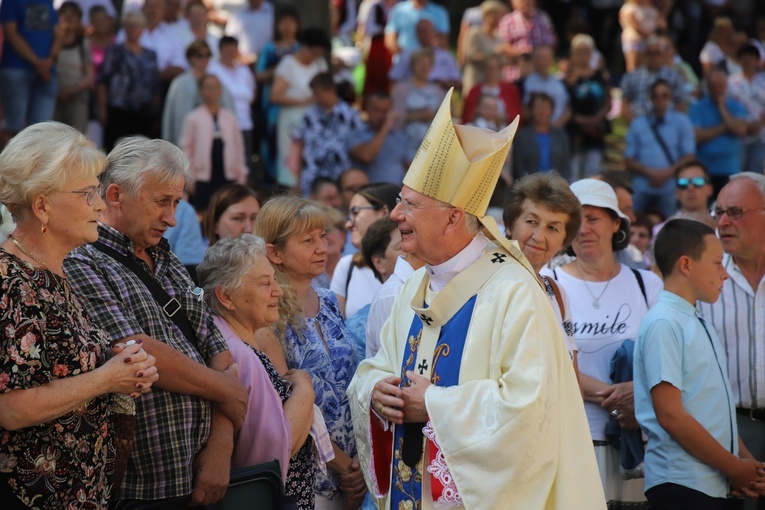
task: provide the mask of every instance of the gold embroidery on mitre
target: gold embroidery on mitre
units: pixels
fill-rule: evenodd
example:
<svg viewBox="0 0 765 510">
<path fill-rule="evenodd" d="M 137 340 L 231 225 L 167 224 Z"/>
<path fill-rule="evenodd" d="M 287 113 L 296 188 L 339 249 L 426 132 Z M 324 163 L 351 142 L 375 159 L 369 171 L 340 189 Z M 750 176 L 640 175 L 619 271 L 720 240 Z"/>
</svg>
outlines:
<svg viewBox="0 0 765 510">
<path fill-rule="evenodd" d="M 404 178 L 404 184 L 410 188 L 429 197 L 448 203 L 480 218 L 485 216 L 488 205 L 497 183 L 518 125 L 518 119 L 498 133 L 490 130 L 471 126 L 454 125 L 451 116 L 451 97 L 453 88 L 446 95 L 419 148 Z"/>
</svg>

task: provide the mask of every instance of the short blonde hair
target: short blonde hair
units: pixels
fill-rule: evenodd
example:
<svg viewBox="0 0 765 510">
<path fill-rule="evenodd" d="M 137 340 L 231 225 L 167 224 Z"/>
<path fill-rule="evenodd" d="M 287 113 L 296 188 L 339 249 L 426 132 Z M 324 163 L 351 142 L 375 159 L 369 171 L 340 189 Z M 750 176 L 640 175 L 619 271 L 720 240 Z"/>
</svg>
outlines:
<svg viewBox="0 0 765 510">
<path fill-rule="evenodd" d="M 51 121 L 32 124 L 13 137 L 0 155 L 0 202 L 6 205 L 16 220 L 21 219 L 30 207 L 35 196 L 44 195 L 63 190 L 66 182 L 71 179 L 95 177 L 102 173 L 107 163 L 106 156 L 100 151 L 81 133 L 72 127 L 58 122 Z"/>
</svg>

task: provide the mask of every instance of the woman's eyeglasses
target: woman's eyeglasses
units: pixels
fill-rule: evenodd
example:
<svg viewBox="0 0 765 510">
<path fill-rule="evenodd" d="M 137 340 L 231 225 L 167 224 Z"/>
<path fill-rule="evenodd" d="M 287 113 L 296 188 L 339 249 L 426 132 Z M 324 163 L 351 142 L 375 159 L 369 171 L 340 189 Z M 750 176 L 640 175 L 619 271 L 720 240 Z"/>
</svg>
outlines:
<svg viewBox="0 0 765 510">
<path fill-rule="evenodd" d="M 363 210 L 377 210 L 381 209 L 381 206 L 354 206 L 349 209 L 348 220 L 352 223 L 354 223 L 359 213 Z"/>
<path fill-rule="evenodd" d="M 197 58 L 205 59 L 209 59 L 211 58 L 211 54 L 209 53 L 194 53 L 193 56 Z"/>
<path fill-rule="evenodd" d="M 66 191 L 62 191 L 62 193 L 78 194 L 83 195 L 86 197 L 87 204 L 92 207 L 95 203 L 97 196 L 101 196 L 102 192 L 102 185 L 97 186 L 89 186 L 82 190 Z"/>
<path fill-rule="evenodd" d="M 690 186 L 693 186 L 695 188 L 700 188 L 708 184 L 708 183 L 705 177 L 695 177 L 693 178 L 678 178 L 676 182 L 677 188 L 682 190 L 686 189 Z"/>
</svg>

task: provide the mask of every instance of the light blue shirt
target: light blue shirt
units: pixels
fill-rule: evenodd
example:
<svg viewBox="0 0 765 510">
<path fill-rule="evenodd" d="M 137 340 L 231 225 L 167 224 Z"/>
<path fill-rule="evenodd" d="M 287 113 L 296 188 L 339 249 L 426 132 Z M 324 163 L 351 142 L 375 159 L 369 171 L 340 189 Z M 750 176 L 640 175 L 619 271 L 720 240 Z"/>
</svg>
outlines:
<svg viewBox="0 0 765 510">
<path fill-rule="evenodd" d="M 726 355 L 712 324 L 702 324 L 693 305 L 675 294 L 662 290 L 656 305 L 645 315 L 639 330 L 634 359 L 634 393 L 636 417 L 648 439 L 645 457 L 646 489 L 665 483 L 673 483 L 696 490 L 715 498 L 725 498 L 728 491 L 727 478 L 723 473 L 701 462 L 683 449 L 658 423 L 650 394 L 652 388 L 662 382 L 667 382 L 681 391 L 682 406 L 727 450 L 738 456 L 738 433 L 731 389 L 726 370 Z"/>
<path fill-rule="evenodd" d="M 449 34 L 450 24 L 448 12 L 445 8 L 432 2 L 428 2 L 422 9 L 417 9 L 411 1 L 404 1 L 395 5 L 390 12 L 389 19 L 385 29 L 385 33 L 396 33 L 398 45 L 401 51 L 412 51 L 420 48 L 416 35 L 416 25 L 422 19 L 427 19 L 432 22 L 436 31 L 443 34 Z"/>
<path fill-rule="evenodd" d="M 660 122 L 653 113 L 635 118 L 630 125 L 626 137 L 625 158 L 633 159 L 644 165 L 654 168 L 668 168 L 684 156 L 694 154 L 696 150 L 694 128 L 689 117 L 683 113 L 671 110 L 666 113 Z M 647 191 L 650 187 L 649 180 L 645 177 L 636 174 L 633 178 L 633 185 L 636 191 Z M 664 141 L 670 153 L 671 161 L 668 160 L 651 127 L 655 122 L 658 133 Z M 659 190 L 675 193 L 675 180 L 670 178 Z"/>
<path fill-rule="evenodd" d="M 408 165 L 412 160 L 416 151 L 406 134 L 402 131 L 392 130 L 389 131 L 377 156 L 368 164 L 351 158 L 355 167 L 360 168 L 366 172 L 371 183 L 391 183 L 401 187 Z M 345 140 L 345 146 L 348 151 L 359 145 L 369 142 L 378 134 L 370 128 L 368 124 L 364 126 L 348 134 Z"/>
<path fill-rule="evenodd" d="M 741 139 L 728 131 L 706 142 L 699 144 L 696 154 L 699 160 L 707 166 L 711 175 L 732 175 L 741 171 L 740 152 Z M 708 128 L 717 126 L 723 123 L 722 117 L 716 105 L 708 95 L 691 104 L 689 116 L 694 126 L 700 128 Z M 725 103 L 726 108 L 732 116 L 738 119 L 747 119 L 748 115 L 744 106 L 735 100 L 728 98 Z"/>
<path fill-rule="evenodd" d="M 570 100 L 568 92 L 563 82 L 559 79 L 551 75 L 544 77 L 536 73 L 530 73 L 523 82 L 523 91 L 524 95 L 523 100 L 524 104 L 528 104 L 532 93 L 544 93 L 548 95 L 553 99 L 554 107 L 551 120 L 555 122 L 562 117 Z"/>
<path fill-rule="evenodd" d="M 208 246 L 203 238 L 199 221 L 195 210 L 187 201 L 181 200 L 178 205 L 175 216 L 177 223 L 175 226 L 167 229 L 164 236 L 170 244 L 170 249 L 181 261 L 185 265 L 197 265 L 203 261 Z"/>
</svg>

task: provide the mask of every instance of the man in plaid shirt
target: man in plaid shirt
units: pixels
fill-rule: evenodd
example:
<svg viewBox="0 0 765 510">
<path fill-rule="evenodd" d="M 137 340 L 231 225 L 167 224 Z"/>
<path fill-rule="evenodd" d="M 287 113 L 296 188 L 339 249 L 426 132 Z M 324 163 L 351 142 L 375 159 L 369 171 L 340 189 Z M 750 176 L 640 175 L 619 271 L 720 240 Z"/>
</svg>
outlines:
<svg viewBox="0 0 765 510">
<path fill-rule="evenodd" d="M 506 44 L 500 47 L 503 54 L 512 62 L 504 68 L 504 80 L 511 82 L 521 78 L 519 61 L 523 56 L 531 54 L 534 49 L 540 46 L 555 46 L 557 41 L 553 25 L 548 15 L 536 7 L 536 0 L 512 0 L 513 11 L 502 18 L 498 27 L 500 37 Z"/>
<path fill-rule="evenodd" d="M 161 380 L 150 393 L 137 400 L 136 434 L 125 478 L 115 500 L 158 500 L 190 495 L 192 504 L 210 504 L 222 498 L 228 485 L 234 430 L 241 426 L 246 410 L 247 391 L 237 380 L 233 358 L 181 262 L 170 250 L 163 232 L 176 223 L 174 216 L 189 172 L 188 162 L 182 152 L 169 142 L 133 137 L 122 140 L 109 155 L 107 170 L 100 176 L 106 208 L 101 219 L 98 245 L 85 245 L 69 254 L 65 261 L 65 272 L 73 288 L 91 315 L 109 335 L 113 342 L 137 340 L 156 358 Z M 135 272 L 124 265 L 119 258 L 139 265 L 156 281 L 173 300 L 161 307 Z M 185 334 L 170 318 L 180 310 L 190 322 Z"/>
</svg>

